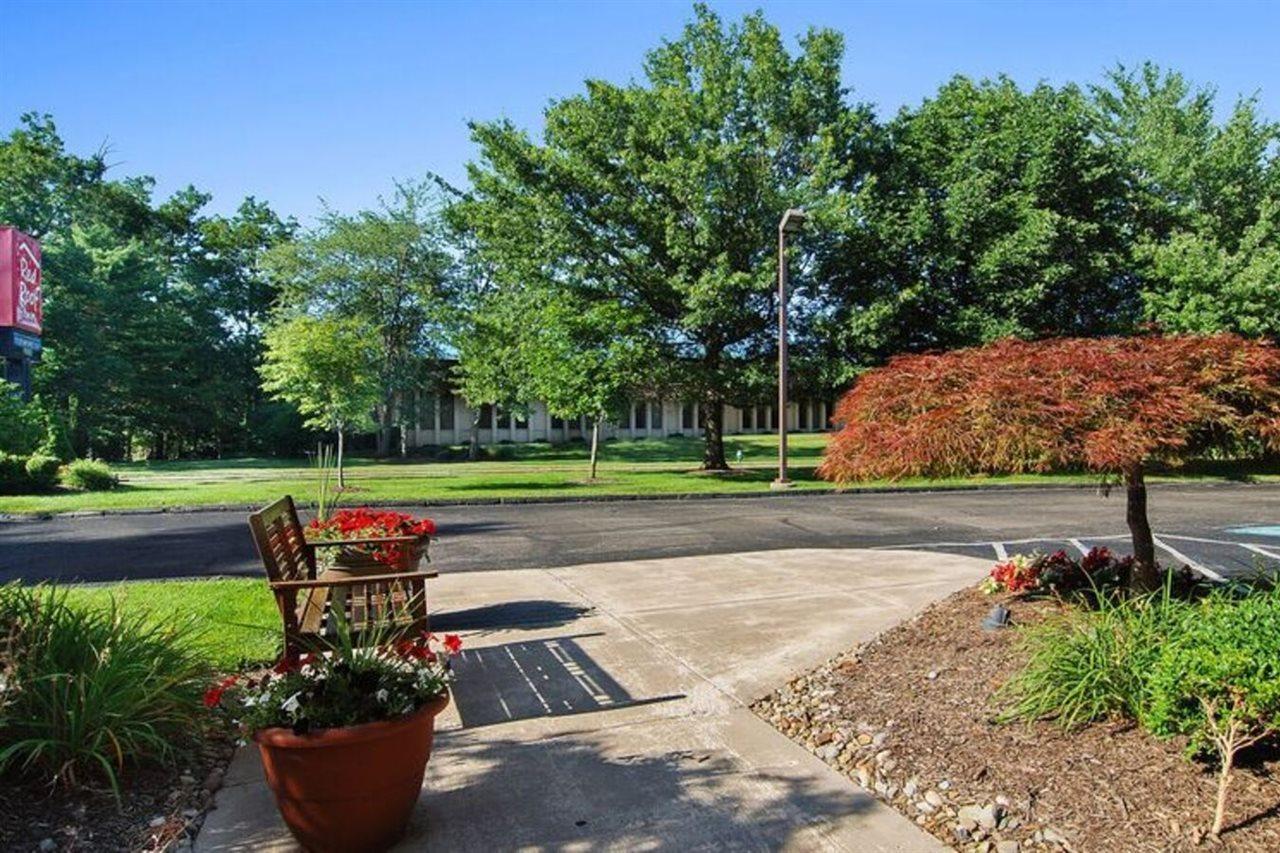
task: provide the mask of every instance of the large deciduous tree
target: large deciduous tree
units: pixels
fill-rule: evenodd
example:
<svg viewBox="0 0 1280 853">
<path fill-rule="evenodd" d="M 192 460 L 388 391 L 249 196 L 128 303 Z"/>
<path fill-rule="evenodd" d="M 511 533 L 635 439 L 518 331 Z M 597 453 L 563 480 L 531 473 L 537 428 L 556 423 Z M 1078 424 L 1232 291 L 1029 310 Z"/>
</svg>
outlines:
<svg viewBox="0 0 1280 853">
<path fill-rule="evenodd" d="M 426 371 L 442 353 L 451 298 L 454 258 L 448 247 L 448 232 L 442 218 L 443 201 L 432 183 L 398 183 L 392 198 L 382 201 L 378 209 L 346 214 L 326 210 L 317 228 L 277 247 L 265 260 L 272 281 L 281 289 L 279 306 L 285 311 L 360 319 L 375 337 L 379 353 L 378 375 L 382 393 L 378 408 L 378 454 L 389 453 L 396 412 L 407 413 L 407 397 L 419 387 Z"/>
<path fill-rule="evenodd" d="M 1125 331 L 1136 321 L 1139 308 L 1133 286 L 1123 275 L 1126 253 L 1117 213 L 1125 184 L 1118 157 L 1097 143 L 1100 122 L 1086 93 L 1071 84 L 1058 88 L 1043 83 L 1025 92 L 1008 78 L 978 81 L 956 76 L 916 108 L 905 108 L 885 126 L 869 177 L 850 187 L 850 206 L 822 224 L 827 237 L 818 276 L 832 292 L 834 312 L 819 321 L 818 332 L 864 366 L 901 352 L 977 345 L 1008 336 L 1028 337 Z"/>
<path fill-rule="evenodd" d="M 987 346 L 935 354 L 901 356 L 862 376 L 837 406 L 835 420 L 842 425 L 829 444 L 818 474 L 841 484 L 868 478 L 1038 472 L 1082 467 L 1123 481 L 1127 495 L 1127 516 L 1136 560 L 1131 585 L 1149 590 L 1157 581 L 1153 536 L 1148 519 L 1145 471 L 1154 462 L 1177 464 L 1213 448 L 1229 453 L 1257 452 L 1259 445 L 1280 450 L 1280 351 L 1269 344 L 1222 333 L 1208 337 L 1189 336 L 1001 341 Z"/>
<path fill-rule="evenodd" d="M 1148 63 L 1136 69 L 1115 68 L 1093 92 L 1100 119 L 1100 143 L 1118 159 L 1126 178 L 1123 203 L 1113 216 L 1127 237 L 1128 268 L 1138 282 L 1145 315 L 1167 331 L 1200 333 L 1231 331 L 1254 337 L 1280 335 L 1280 124 L 1260 116 L 1257 97 L 1238 99 L 1224 122 L 1215 118 L 1216 93 L 1212 88 L 1195 88 L 1181 75 Z"/>
<path fill-rule="evenodd" d="M 660 344 L 660 359 L 706 412 L 704 467 L 724 469 L 723 409 L 740 364 L 769 355 L 776 309 L 776 227 L 786 208 L 827 201 L 837 173 L 850 168 L 866 116 L 847 107 L 840 80 L 841 36 L 829 30 L 810 30 L 793 56 L 777 30 L 756 13 L 729 27 L 702 5 L 692 21 L 678 38 L 661 44 L 645 60 L 643 81 L 620 85 L 591 79 L 584 93 L 555 102 L 548 108 L 540 141 L 505 120 L 471 126 L 481 157 L 468 168 L 473 189 L 458 211 L 498 282 L 536 282 L 582 305 L 611 304 L 641 320 L 648 338 Z"/>
</svg>

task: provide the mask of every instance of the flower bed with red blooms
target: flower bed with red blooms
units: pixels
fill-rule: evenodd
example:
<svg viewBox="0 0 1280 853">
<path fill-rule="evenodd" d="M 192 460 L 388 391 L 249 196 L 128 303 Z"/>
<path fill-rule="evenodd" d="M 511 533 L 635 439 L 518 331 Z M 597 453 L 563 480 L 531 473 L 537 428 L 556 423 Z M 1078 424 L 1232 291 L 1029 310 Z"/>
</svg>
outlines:
<svg viewBox="0 0 1280 853">
<path fill-rule="evenodd" d="M 204 693 L 205 706 L 227 710 L 246 736 L 266 728 L 283 727 L 300 734 L 316 730 L 350 726 L 405 717 L 445 692 L 453 677 L 449 659 L 463 648 L 460 637 L 450 634 L 442 638 L 426 633 L 368 647 L 355 647 L 343 641 L 334 651 L 284 658 L 270 670 L 257 676 L 233 675 L 218 681 Z"/>
<path fill-rule="evenodd" d="M 405 536 L 416 536 L 425 541 L 436 533 L 436 524 L 429 518 L 415 518 L 409 514 L 363 508 L 338 510 L 326 520 L 314 519 L 306 527 L 306 538 L 313 540 L 334 541 Z M 399 548 L 394 545 L 375 546 L 352 546 L 372 556 L 377 562 L 390 566 L 397 564 L 400 556 Z"/>
<path fill-rule="evenodd" d="M 1064 595 L 1090 591 L 1117 588 L 1125 585 L 1133 564 L 1133 557 L 1117 557 L 1106 547 L 1095 547 L 1077 561 L 1062 550 L 1049 554 L 1017 555 L 996 565 L 982 584 L 983 591 L 992 594 L 1000 592 L 1023 594 L 1042 592 Z"/>
</svg>

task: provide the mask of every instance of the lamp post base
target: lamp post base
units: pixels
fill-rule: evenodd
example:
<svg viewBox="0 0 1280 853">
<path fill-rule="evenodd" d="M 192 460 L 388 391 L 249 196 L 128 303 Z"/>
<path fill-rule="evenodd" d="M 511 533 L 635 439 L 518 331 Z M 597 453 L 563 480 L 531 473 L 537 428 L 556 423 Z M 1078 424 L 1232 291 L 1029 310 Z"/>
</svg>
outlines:
<svg viewBox="0 0 1280 853">
<path fill-rule="evenodd" d="M 794 482 L 788 479 L 778 478 L 770 482 L 770 490 L 786 490 L 794 487 Z"/>
</svg>

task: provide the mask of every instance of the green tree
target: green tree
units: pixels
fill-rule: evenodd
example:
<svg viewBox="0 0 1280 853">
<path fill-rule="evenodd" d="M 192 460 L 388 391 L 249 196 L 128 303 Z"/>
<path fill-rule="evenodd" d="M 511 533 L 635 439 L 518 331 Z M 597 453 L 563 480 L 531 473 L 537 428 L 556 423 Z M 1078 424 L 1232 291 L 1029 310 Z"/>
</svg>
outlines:
<svg viewBox="0 0 1280 853">
<path fill-rule="evenodd" d="M 265 391 L 296 406 L 303 415 L 307 426 L 335 432 L 337 442 L 337 467 L 340 487 L 345 486 L 344 457 L 344 436 L 348 431 L 372 427 L 370 414 L 381 398 L 377 371 L 379 355 L 374 331 L 356 318 L 319 318 L 308 315 L 298 315 L 282 319 L 266 328 L 264 339 L 266 352 L 260 370 Z"/>
<path fill-rule="evenodd" d="M 256 392 L 257 378 L 248 368 L 247 348 L 257 359 L 258 342 L 240 335 L 233 310 L 233 266 L 246 274 L 264 245 L 283 238 L 285 228 L 261 205 L 247 205 L 231 220 L 202 213 L 209 197 L 190 187 L 155 205 L 148 178 L 109 179 L 103 151 L 84 158 L 67 151 L 50 117 L 27 115 L 0 145 L 0 219 L 42 238 L 44 253 L 44 362 L 35 372 L 35 384 L 46 403 L 54 432 L 68 437 L 75 452 L 119 458 L 142 446 L 153 456 L 220 452 L 225 446 L 244 446 L 244 401 Z M 219 236 L 220 222 L 239 234 L 231 242 Z"/>
<path fill-rule="evenodd" d="M 1006 77 L 977 82 L 956 76 L 916 108 L 904 108 L 885 128 L 869 178 L 848 188 L 849 204 L 819 228 L 833 237 L 820 255 L 819 278 L 831 288 L 836 311 L 816 323 L 815 332 L 834 341 L 855 365 L 872 365 L 894 353 L 981 344 L 1007 336 L 1090 335 L 1130 328 L 1139 310 L 1132 285 L 1123 281 L 1124 241 L 1115 215 L 1123 193 L 1123 175 L 1114 155 L 1096 141 L 1100 123 L 1086 94 L 1071 84 L 1058 89 L 1043 83 L 1026 92 Z"/>
<path fill-rule="evenodd" d="M 442 355 L 454 282 L 454 257 L 447 242 L 449 231 L 442 218 L 443 200 L 432 183 L 398 183 L 394 195 L 377 209 L 345 215 L 327 209 L 317 228 L 277 247 L 264 259 L 274 284 L 281 289 L 280 304 L 287 310 L 358 319 L 366 325 L 379 343 L 378 374 L 382 394 L 377 406 L 379 454 L 388 454 L 397 411 L 406 412 L 408 407 L 397 404 L 420 385 L 425 371 Z"/>
<path fill-rule="evenodd" d="M 533 282 L 568 294 L 570 305 L 612 304 L 640 321 L 648 339 L 662 344 L 656 357 L 706 411 L 704 468 L 726 469 L 722 430 L 726 389 L 737 379 L 741 363 L 768 357 L 776 313 L 776 227 L 783 210 L 824 198 L 834 165 L 847 169 L 865 116 L 848 109 L 840 82 L 841 36 L 829 30 L 810 30 L 793 57 L 777 30 L 756 13 L 728 27 L 701 4 L 679 38 L 664 43 L 646 56 L 643 81 L 620 85 L 589 79 L 584 93 L 555 102 L 547 109 L 541 143 L 505 120 L 471 125 L 481 158 L 469 167 L 473 193 L 459 204 L 459 216 L 474 237 L 482 258 L 503 282 Z"/>
<path fill-rule="evenodd" d="M 582 302 L 560 289 L 513 285 L 495 290 L 472 313 L 468 333 L 459 339 L 460 358 L 456 376 L 466 399 L 518 408 L 540 399 L 551 415 L 568 419 L 589 416 L 592 426 L 589 478 L 596 479 L 600 433 L 603 422 L 661 384 L 656 366 L 658 349 L 646 339 L 642 316 L 609 302 Z"/>
<path fill-rule="evenodd" d="M 1142 304 L 1148 319 L 1169 330 L 1202 333 L 1228 330 L 1251 336 L 1280 336 L 1280 124 L 1259 117 L 1257 97 L 1239 99 L 1224 123 L 1214 117 L 1216 94 L 1210 87 L 1194 88 L 1183 76 L 1148 63 L 1134 70 L 1119 67 L 1108 74 L 1106 84 L 1093 88 L 1105 146 L 1116 152 L 1126 174 L 1122 227 L 1131 236 L 1127 245 L 1129 271 L 1140 281 Z"/>
</svg>

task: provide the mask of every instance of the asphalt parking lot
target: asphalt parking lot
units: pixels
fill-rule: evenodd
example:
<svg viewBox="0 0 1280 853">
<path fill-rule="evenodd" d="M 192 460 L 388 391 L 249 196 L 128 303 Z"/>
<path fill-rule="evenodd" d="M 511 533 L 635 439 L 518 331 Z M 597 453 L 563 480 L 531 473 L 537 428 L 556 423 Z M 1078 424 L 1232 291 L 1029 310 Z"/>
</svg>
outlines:
<svg viewBox="0 0 1280 853">
<path fill-rule="evenodd" d="M 1243 578 L 1259 574 L 1280 574 L 1280 526 L 1246 525 L 1224 529 L 1214 537 L 1161 531 L 1155 533 L 1158 559 L 1166 565 L 1186 565 L 1210 579 Z M 1078 536 L 1063 538 L 1029 538 L 1006 541 L 960 542 L 926 542 L 892 546 L 889 550 L 908 549 L 927 550 L 1001 560 L 1016 554 L 1051 553 L 1062 550 L 1073 556 L 1079 556 L 1098 546 L 1105 547 L 1119 555 L 1132 554 L 1128 533 L 1093 534 L 1083 533 Z"/>
<path fill-rule="evenodd" d="M 1099 543 L 1125 554 L 1128 544 L 1123 494 L 1088 488 L 1033 488 L 1012 490 L 923 491 L 717 499 L 404 507 L 407 512 L 434 517 L 441 533 L 430 554 L 440 573 L 552 567 L 606 562 L 800 548 L 915 548 L 991 558 L 1024 550 L 1085 549 Z M 248 531 L 245 511 L 213 511 L 19 519 L 0 522 L 0 581 L 110 582 L 115 580 L 215 576 L 264 577 Z M 1221 576 L 1246 574 L 1261 566 L 1280 571 L 1280 485 L 1230 484 L 1192 485 L 1155 485 L 1150 492 L 1150 517 L 1168 561 L 1180 560 Z"/>
</svg>

